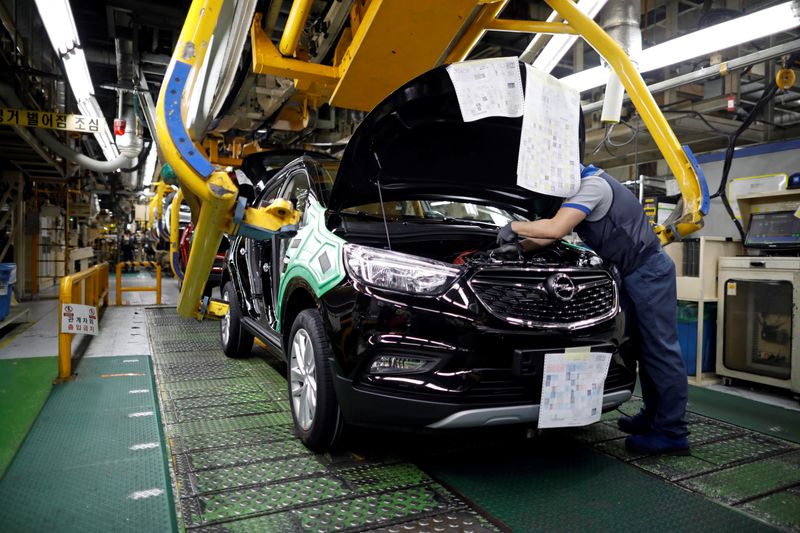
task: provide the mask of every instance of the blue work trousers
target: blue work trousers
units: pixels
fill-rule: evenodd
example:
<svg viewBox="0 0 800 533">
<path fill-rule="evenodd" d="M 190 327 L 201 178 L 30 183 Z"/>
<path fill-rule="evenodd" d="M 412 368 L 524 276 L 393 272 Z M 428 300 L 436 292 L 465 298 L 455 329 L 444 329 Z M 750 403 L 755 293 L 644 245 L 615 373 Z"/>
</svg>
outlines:
<svg viewBox="0 0 800 533">
<path fill-rule="evenodd" d="M 654 254 L 632 273 L 622 278 L 622 307 L 626 315 L 626 332 L 630 339 L 630 348 L 637 355 L 639 375 L 644 402 L 644 414 L 652 423 L 653 429 L 668 436 L 678 438 L 686 436 L 688 432 L 684 418 L 688 395 L 687 374 L 678 339 L 676 281 L 674 264 L 664 251 Z"/>
</svg>

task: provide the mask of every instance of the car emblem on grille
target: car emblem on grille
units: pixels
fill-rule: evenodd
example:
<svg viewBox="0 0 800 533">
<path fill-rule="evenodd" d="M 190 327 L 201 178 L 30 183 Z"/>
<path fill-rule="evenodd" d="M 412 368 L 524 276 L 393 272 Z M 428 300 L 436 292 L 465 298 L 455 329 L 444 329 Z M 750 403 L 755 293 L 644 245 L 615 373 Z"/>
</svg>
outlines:
<svg viewBox="0 0 800 533">
<path fill-rule="evenodd" d="M 545 282 L 545 287 L 549 295 L 563 301 L 570 301 L 577 291 L 575 284 L 571 278 L 565 274 L 560 273 L 549 276 Z"/>
</svg>

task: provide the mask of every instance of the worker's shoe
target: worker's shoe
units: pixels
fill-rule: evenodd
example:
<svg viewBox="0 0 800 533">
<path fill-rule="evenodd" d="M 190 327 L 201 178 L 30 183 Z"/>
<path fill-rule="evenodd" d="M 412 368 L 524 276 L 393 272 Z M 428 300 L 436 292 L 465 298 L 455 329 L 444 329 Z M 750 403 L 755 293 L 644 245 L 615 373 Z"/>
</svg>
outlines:
<svg viewBox="0 0 800 533">
<path fill-rule="evenodd" d="M 687 437 L 672 437 L 659 432 L 656 430 L 652 430 L 644 434 L 638 435 L 631 435 L 625 439 L 625 445 L 627 450 L 635 453 L 648 454 L 664 454 L 685 455 L 689 455 L 689 443 Z"/>
<path fill-rule="evenodd" d="M 645 434 L 651 430 L 652 423 L 652 419 L 643 412 L 640 412 L 633 416 L 624 416 L 618 419 L 617 424 L 620 430 L 628 434 L 637 435 Z"/>
</svg>

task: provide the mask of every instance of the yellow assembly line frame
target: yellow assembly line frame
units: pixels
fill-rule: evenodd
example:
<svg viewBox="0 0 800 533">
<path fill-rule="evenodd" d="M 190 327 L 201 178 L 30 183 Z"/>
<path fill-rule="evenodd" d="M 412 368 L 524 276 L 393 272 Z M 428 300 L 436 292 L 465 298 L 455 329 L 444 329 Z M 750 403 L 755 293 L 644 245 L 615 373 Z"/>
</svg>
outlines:
<svg viewBox="0 0 800 533">
<path fill-rule="evenodd" d="M 239 229 L 233 217 L 238 194 L 236 186 L 226 172 L 217 167 L 206 177 L 184 158 L 178 145 L 182 142 L 185 150 L 185 139 L 173 139 L 167 124 L 166 99 L 180 99 L 180 108 L 184 112 L 216 26 L 223 0 L 193 0 L 162 86 L 157 108 L 157 126 L 161 154 L 177 175 L 182 193 L 192 210 L 195 233 L 177 309 L 181 317 L 198 316 L 202 293 L 224 231 L 235 234 Z M 487 31 L 507 31 L 578 35 L 598 51 L 618 76 L 680 186 L 684 199 L 684 214 L 670 229 L 659 225 L 653 229 L 665 245 L 702 227 L 702 193 L 697 173 L 633 63 L 620 46 L 594 21 L 579 10 L 572 0 L 547 0 L 548 4 L 563 18 L 564 22 L 525 21 L 497 19 L 509 0 L 475 0 L 475 15 L 444 58 L 445 63 L 462 61 Z M 306 22 L 310 1 L 296 0 L 278 48 L 260 28 L 261 16 L 257 13 L 251 27 L 253 72 L 294 78 L 296 85 L 321 87 L 333 94 L 352 62 L 351 48 L 357 50 L 357 38 L 350 44 L 339 66 L 326 66 L 294 58 L 300 33 Z M 266 208 L 246 208 L 243 223 L 269 231 L 278 231 L 282 227 L 297 221 L 299 215 L 284 203 Z M 365 13 L 357 32 L 366 32 L 375 12 L 388 0 L 370 0 L 360 7 Z M 180 94 L 169 94 L 170 80 L 175 74 L 176 64 L 189 71 L 189 75 Z M 210 166 L 200 143 L 203 139 L 191 139 L 196 150 Z"/>
</svg>

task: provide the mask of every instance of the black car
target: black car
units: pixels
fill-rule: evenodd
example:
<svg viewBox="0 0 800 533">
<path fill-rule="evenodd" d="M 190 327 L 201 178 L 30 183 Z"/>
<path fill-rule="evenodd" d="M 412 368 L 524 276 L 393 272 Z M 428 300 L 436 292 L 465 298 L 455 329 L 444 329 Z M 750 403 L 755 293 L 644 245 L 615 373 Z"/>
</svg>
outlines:
<svg viewBox="0 0 800 533">
<path fill-rule="evenodd" d="M 266 205 L 277 198 L 290 199 L 303 214 L 296 237 L 259 242 L 235 237 L 230 248 L 223 277 L 223 298 L 231 304 L 221 326 L 222 345 L 228 357 L 248 356 L 255 335 L 287 363 L 290 400 L 296 428 L 305 444 L 317 450 L 332 445 L 344 423 L 397 428 L 459 428 L 534 422 L 538 419 L 544 354 L 576 346 L 613 353 L 604 389 L 603 410 L 614 408 L 629 398 L 635 382 L 634 367 L 619 354 L 623 336 L 617 284 L 609 268 L 591 251 L 561 242 L 537 251 L 524 252 L 516 246 L 496 248 L 497 230 L 511 220 L 553 216 L 561 201 L 516 186 L 516 157 L 522 118 L 492 118 L 463 123 L 452 84 L 445 70 L 440 67 L 410 82 L 375 107 L 354 134 L 340 162 L 303 156 L 292 162 L 258 189 L 255 205 Z"/>
</svg>

